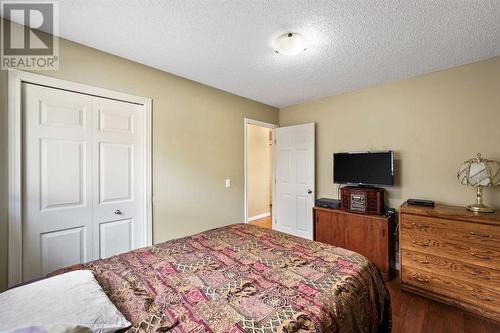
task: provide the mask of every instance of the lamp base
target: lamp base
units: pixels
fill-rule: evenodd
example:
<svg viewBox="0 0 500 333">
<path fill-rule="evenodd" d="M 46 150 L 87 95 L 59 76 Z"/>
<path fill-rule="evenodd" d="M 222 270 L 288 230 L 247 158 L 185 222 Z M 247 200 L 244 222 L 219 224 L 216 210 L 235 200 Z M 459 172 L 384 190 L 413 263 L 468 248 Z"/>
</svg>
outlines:
<svg viewBox="0 0 500 333">
<path fill-rule="evenodd" d="M 483 204 L 472 204 L 474 205 L 470 205 L 466 206 L 466 209 L 474 212 L 485 213 L 493 213 L 494 211 L 494 210 L 488 207 Z"/>
</svg>

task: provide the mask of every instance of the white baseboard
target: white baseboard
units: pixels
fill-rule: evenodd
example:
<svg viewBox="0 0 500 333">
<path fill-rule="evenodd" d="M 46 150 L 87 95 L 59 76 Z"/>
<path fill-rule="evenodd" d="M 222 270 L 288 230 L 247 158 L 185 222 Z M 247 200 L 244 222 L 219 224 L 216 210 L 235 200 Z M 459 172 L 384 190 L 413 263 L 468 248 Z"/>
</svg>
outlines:
<svg viewBox="0 0 500 333">
<path fill-rule="evenodd" d="M 248 217 L 248 222 L 249 222 L 263 218 L 270 216 L 271 214 L 272 213 L 268 212 L 266 213 L 265 213 L 257 215 L 250 217 Z"/>
</svg>

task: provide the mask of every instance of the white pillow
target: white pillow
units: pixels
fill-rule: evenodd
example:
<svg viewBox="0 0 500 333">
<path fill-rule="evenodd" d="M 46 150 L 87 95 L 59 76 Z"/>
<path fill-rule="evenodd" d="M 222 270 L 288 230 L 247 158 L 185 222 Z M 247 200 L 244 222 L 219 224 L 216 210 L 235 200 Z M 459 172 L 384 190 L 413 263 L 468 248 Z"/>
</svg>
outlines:
<svg viewBox="0 0 500 333">
<path fill-rule="evenodd" d="M 12 289 L 0 294 L 0 331 L 8 331 L 20 329 L 27 330 L 31 327 L 36 327 L 49 332 L 63 331 L 68 332 L 79 332 L 86 328 L 98 333 L 111 333 L 131 325 L 108 298 L 90 271 L 79 270 L 52 277 Z"/>
</svg>

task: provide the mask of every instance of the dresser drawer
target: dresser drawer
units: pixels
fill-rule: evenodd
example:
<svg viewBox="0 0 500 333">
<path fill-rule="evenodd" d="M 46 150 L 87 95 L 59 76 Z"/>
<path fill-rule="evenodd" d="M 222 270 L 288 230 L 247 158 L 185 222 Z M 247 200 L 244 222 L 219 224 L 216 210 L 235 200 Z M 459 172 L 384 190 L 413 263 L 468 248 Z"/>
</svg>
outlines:
<svg viewBox="0 0 500 333">
<path fill-rule="evenodd" d="M 472 243 L 449 240 L 445 238 L 439 238 L 416 232 L 410 231 L 406 229 L 401 229 L 401 248 L 404 249 L 432 255 L 436 255 L 450 259 L 459 261 L 481 267 L 487 267 L 497 271 L 500 266 L 500 251 L 484 248 Z"/>
<path fill-rule="evenodd" d="M 446 239 L 471 242 L 486 248 L 493 248 L 500 251 L 500 228 L 492 225 L 459 221 L 446 219 L 409 214 L 403 214 L 401 227 L 405 230 L 409 230 L 444 239 Z"/>
<path fill-rule="evenodd" d="M 404 267 L 402 274 L 402 284 L 412 286 L 439 296 L 443 296 L 451 300 L 454 304 L 467 308 L 466 304 L 470 304 L 477 308 L 483 309 L 488 312 L 488 317 L 494 318 L 495 320 L 500 321 L 500 293 L 480 285 L 464 282 L 451 277 L 434 273 L 430 273 L 411 266 Z"/>
<path fill-rule="evenodd" d="M 464 281 L 481 285 L 486 283 L 491 288 L 500 292 L 500 271 L 465 263 L 455 260 L 405 249 L 401 249 L 401 253 L 402 267 L 410 266 L 429 273 L 434 273 L 447 276 L 452 276 L 457 279 Z"/>
</svg>

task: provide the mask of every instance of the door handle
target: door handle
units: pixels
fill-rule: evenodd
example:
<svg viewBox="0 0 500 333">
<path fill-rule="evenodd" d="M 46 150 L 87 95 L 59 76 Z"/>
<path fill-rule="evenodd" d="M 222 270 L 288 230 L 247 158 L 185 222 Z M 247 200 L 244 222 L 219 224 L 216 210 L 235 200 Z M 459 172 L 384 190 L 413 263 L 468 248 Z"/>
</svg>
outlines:
<svg viewBox="0 0 500 333">
<path fill-rule="evenodd" d="M 119 215 L 123 214 L 122 213 L 119 209 L 116 209 L 114 212 L 114 214 Z"/>
<path fill-rule="evenodd" d="M 309 189 L 307 192 L 308 194 L 312 194 L 312 190 Z"/>
</svg>

